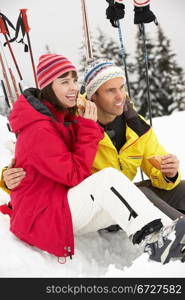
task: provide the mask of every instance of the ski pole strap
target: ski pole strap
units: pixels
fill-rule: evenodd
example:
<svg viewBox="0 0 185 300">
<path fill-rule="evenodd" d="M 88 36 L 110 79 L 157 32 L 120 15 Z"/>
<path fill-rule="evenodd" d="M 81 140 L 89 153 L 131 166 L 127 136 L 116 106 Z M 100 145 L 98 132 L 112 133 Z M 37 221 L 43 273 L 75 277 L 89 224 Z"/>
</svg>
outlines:
<svg viewBox="0 0 185 300">
<path fill-rule="evenodd" d="M 21 18 L 21 13 L 20 13 L 18 18 L 17 21 L 16 25 L 15 34 L 14 38 L 11 39 L 4 43 L 4 47 L 5 46 L 9 43 L 11 43 L 17 40 L 20 30 L 21 30 L 22 34 L 22 38 L 18 41 L 18 43 L 22 43 L 24 46 L 24 51 L 27 52 L 28 52 L 28 46 L 24 41 L 24 37 L 26 32 L 22 17 Z"/>
<path fill-rule="evenodd" d="M 7 18 L 4 14 L 0 13 L 0 33 L 7 34 L 10 38 L 10 34 L 8 28 L 8 24 L 15 32 L 15 28 L 11 21 Z"/>
</svg>

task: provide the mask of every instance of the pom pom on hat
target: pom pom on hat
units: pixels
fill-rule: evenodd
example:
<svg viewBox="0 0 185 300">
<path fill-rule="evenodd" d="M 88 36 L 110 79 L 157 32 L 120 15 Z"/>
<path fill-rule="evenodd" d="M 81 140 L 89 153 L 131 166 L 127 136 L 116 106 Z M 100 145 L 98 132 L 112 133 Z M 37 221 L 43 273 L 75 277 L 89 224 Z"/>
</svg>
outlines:
<svg viewBox="0 0 185 300">
<path fill-rule="evenodd" d="M 105 83 L 107 81 L 111 79 L 120 77 L 124 79 L 124 83 L 125 83 L 125 79 L 124 72 L 121 67 L 115 66 L 112 62 L 108 61 L 102 60 L 97 61 L 97 60 L 89 65 L 85 75 L 84 82 L 85 90 L 86 88 L 87 97 L 90 101 L 91 98 L 101 85 Z"/>
<path fill-rule="evenodd" d="M 76 67 L 65 57 L 61 55 L 53 54 L 43 54 L 39 59 L 39 63 L 37 67 L 37 78 L 40 89 L 42 89 L 48 85 L 60 76 L 67 72 L 72 71 L 73 71 L 77 72 Z"/>
</svg>

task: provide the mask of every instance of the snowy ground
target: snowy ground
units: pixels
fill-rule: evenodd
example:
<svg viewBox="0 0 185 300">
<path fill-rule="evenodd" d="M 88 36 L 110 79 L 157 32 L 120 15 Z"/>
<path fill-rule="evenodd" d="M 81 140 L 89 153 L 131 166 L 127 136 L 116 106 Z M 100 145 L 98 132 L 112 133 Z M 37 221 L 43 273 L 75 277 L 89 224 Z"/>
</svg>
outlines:
<svg viewBox="0 0 185 300">
<path fill-rule="evenodd" d="M 149 262 L 147 254 L 142 254 L 140 249 L 138 249 L 131 244 L 123 231 L 112 233 L 102 232 L 82 236 L 75 239 L 76 253 L 72 260 L 68 259 L 65 264 L 59 264 L 56 257 L 28 245 L 17 239 L 9 230 L 9 217 L 0 213 L 0 277 L 95 277 L 137 277 L 141 278 L 154 277 L 163 277 L 167 278 L 174 277 L 185 277 L 185 265 L 178 261 L 163 265 L 153 262 Z M 183 130 L 185 122 L 185 112 L 180 112 L 168 117 L 157 118 L 153 120 L 153 125 L 161 144 L 163 144 L 168 151 L 175 154 L 179 157 L 181 164 L 182 177 L 185 178 L 185 166 L 184 147 Z M 15 138 L 13 134 L 7 132 L 6 119 L 0 115 L 0 168 L 8 164 L 13 156 L 13 142 Z M 9 198 L 4 192 L 0 190 L 0 204 L 8 202 Z M 140 175 L 138 174 L 136 180 L 140 180 Z"/>
</svg>

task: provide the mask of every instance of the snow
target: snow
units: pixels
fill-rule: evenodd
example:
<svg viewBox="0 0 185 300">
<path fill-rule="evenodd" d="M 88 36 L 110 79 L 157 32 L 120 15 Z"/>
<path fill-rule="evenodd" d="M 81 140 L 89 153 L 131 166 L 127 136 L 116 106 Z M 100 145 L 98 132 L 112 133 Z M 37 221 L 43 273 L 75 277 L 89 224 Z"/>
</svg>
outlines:
<svg viewBox="0 0 185 300">
<path fill-rule="evenodd" d="M 68 259 L 65 264 L 60 264 L 55 256 L 51 255 L 36 248 L 32 247 L 17 239 L 9 230 L 9 216 L 0 214 L 0 277 L 96 277 L 121 277 L 119 278 L 136 277 L 142 278 L 161 277 L 167 278 L 174 277 L 185 277 L 185 271 L 184 264 L 178 261 L 174 261 L 164 265 L 154 262 L 148 260 L 148 255 L 142 253 L 141 249 L 134 246 L 130 242 L 123 231 L 112 233 L 108 233 L 104 231 L 93 233 L 75 238 L 75 254 L 72 260 Z M 153 119 L 153 126 L 161 144 L 170 152 L 177 155 L 179 157 L 181 165 L 182 178 L 185 178 L 185 167 L 183 130 L 183 126 L 185 118 L 185 112 L 177 112 L 168 117 L 162 117 Z M 5 117 L 0 116 L 0 168 L 8 164 L 13 156 L 14 148 L 15 136 L 7 130 L 6 121 Z M 0 204 L 8 202 L 9 196 L 0 189 Z M 140 180 L 140 175 L 138 171 L 135 181 Z"/>
</svg>

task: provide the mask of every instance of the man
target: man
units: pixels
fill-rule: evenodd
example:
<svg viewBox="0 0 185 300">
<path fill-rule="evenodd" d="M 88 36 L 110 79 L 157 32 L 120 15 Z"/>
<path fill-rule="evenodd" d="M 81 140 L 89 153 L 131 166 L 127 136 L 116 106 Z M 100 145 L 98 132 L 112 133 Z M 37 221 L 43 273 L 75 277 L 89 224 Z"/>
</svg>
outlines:
<svg viewBox="0 0 185 300">
<path fill-rule="evenodd" d="M 164 148 L 158 143 L 157 138 L 152 128 L 147 124 L 143 118 L 136 113 L 128 99 L 125 89 L 125 83 L 124 78 L 117 77 L 113 70 L 114 66 L 108 62 L 100 62 L 91 65 L 85 76 L 85 84 L 88 99 L 94 101 L 97 106 L 98 112 L 98 120 L 101 125 L 106 131 L 105 138 L 99 144 L 99 148 L 93 166 L 93 171 L 96 172 L 108 166 L 114 167 L 122 172 L 131 180 L 133 180 L 137 172 L 139 166 L 150 179 L 136 184 L 146 195 L 149 199 L 162 209 L 166 202 L 172 207 L 180 211 L 185 211 L 185 181 L 180 181 L 179 162 L 176 156 L 172 154 L 168 154 Z M 152 155 L 163 155 L 162 159 L 161 170 L 154 168 L 147 159 Z M 169 216 L 174 218 L 172 210 Z"/>
<path fill-rule="evenodd" d="M 168 154 L 162 146 L 158 142 L 155 134 L 153 130 L 142 117 L 137 114 L 129 100 L 125 88 L 125 81 L 122 69 L 115 66 L 110 62 L 100 61 L 90 65 L 85 77 L 84 82 L 87 98 L 95 103 L 97 107 L 98 117 L 98 121 L 105 131 L 105 137 L 100 141 L 98 150 L 91 171 L 96 172 L 108 167 L 112 167 L 119 170 L 131 180 L 133 180 L 140 166 L 144 173 L 148 176 L 149 180 L 137 183 L 137 185 L 150 201 L 169 217 L 174 220 L 182 216 L 185 210 L 185 182 L 180 180 L 179 162 L 176 156 L 172 154 Z M 4 179 L 7 186 L 11 189 L 16 187 L 25 176 L 24 170 L 18 169 L 13 169 L 9 167 L 4 173 Z M 153 155 L 162 155 L 161 169 L 159 170 L 153 167 L 150 163 L 147 158 Z M 148 234 L 148 228 L 143 228 L 142 234 Z M 136 244 L 141 239 L 140 235 L 136 235 Z M 151 226 L 158 226 L 157 222 Z"/>
</svg>

